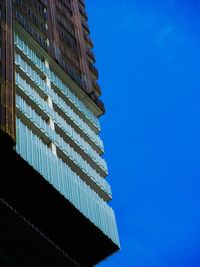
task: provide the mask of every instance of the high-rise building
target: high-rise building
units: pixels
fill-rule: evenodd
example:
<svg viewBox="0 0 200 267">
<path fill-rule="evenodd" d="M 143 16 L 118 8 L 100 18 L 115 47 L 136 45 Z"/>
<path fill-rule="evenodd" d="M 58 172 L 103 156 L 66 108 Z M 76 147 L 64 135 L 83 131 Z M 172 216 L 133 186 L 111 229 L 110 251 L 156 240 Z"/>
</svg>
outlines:
<svg viewBox="0 0 200 267">
<path fill-rule="evenodd" d="M 98 72 L 94 66 L 95 58 L 92 50 L 93 44 L 90 38 L 84 0 L 0 0 L 0 141 L 0 158 L 1 162 L 0 187 L 0 266 L 55 267 L 92 267 L 115 252 L 119 249 L 119 241 L 114 212 L 108 203 L 112 197 L 111 188 L 105 178 L 108 173 L 106 162 L 102 156 L 104 149 L 102 141 L 99 135 L 100 129 L 99 118 L 104 112 L 104 106 L 99 98 L 101 94 L 100 88 L 97 82 Z"/>
</svg>

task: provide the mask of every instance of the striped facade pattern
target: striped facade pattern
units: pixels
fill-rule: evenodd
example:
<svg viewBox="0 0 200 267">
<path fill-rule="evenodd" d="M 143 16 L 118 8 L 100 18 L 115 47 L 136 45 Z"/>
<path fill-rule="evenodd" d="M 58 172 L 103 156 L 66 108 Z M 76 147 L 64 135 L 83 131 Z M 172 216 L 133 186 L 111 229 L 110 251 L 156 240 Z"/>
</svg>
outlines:
<svg viewBox="0 0 200 267">
<path fill-rule="evenodd" d="M 119 240 L 116 225 L 114 212 L 106 202 L 112 198 L 111 187 L 105 179 L 108 172 L 106 162 L 101 156 L 104 150 L 102 141 L 99 136 L 100 126 L 97 118 L 73 92 L 58 75 L 56 75 L 46 59 L 40 57 L 34 49 L 21 37 L 19 33 L 15 33 L 15 68 L 17 129 L 17 140 L 16 151 L 69 201 L 117 245 L 119 245 Z"/>
</svg>

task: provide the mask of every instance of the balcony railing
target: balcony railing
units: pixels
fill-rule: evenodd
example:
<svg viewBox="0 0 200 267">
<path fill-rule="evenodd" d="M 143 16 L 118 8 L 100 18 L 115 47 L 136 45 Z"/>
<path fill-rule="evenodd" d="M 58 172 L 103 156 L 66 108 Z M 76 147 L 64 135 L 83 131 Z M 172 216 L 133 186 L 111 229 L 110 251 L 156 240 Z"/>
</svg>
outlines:
<svg viewBox="0 0 200 267">
<path fill-rule="evenodd" d="M 89 68 L 94 75 L 97 80 L 98 78 L 98 71 L 94 65 L 92 63 L 88 62 L 88 64 Z"/>
<path fill-rule="evenodd" d="M 49 87 L 47 85 L 34 70 L 22 60 L 20 56 L 16 56 L 15 60 L 15 64 L 19 66 L 19 67 L 36 85 L 41 91 L 47 95 L 51 96 L 51 97 L 53 101 L 66 115 L 69 119 L 73 121 L 84 134 L 88 136 L 91 143 L 91 144 L 95 144 L 103 153 L 103 143 L 99 136 L 79 117 L 79 115 L 74 112 L 72 108 L 67 105 L 64 100 L 60 97 Z"/>
<path fill-rule="evenodd" d="M 92 41 L 88 34 L 84 33 L 84 38 L 91 48 L 92 47 L 94 46 Z"/>
<path fill-rule="evenodd" d="M 79 10 L 82 16 L 87 20 L 88 18 L 86 11 L 81 7 L 79 7 Z"/>
<path fill-rule="evenodd" d="M 94 64 L 95 61 L 95 56 L 93 52 L 92 52 L 90 48 L 87 48 L 87 53 L 90 58 Z"/>
<path fill-rule="evenodd" d="M 60 0 L 62 4 L 72 12 L 72 9 L 70 1 L 66 0 Z"/>
<path fill-rule="evenodd" d="M 65 142 L 63 138 L 50 128 L 50 127 L 42 118 L 42 117 L 37 114 L 21 97 L 17 95 L 16 100 L 16 105 L 18 109 L 37 129 L 43 136 L 51 142 L 55 144 L 57 148 L 58 149 L 64 154 L 65 158 L 72 162 L 77 166 L 81 174 L 85 176 L 87 180 L 87 181 L 93 184 L 95 183 L 98 187 L 100 191 L 97 192 L 102 195 L 106 195 L 109 200 L 112 198 L 112 195 L 110 186 L 106 180 L 102 177 L 83 159 L 69 144 Z M 76 170 L 77 172 L 77 167 Z"/>
<path fill-rule="evenodd" d="M 23 158 L 55 188 L 77 209 L 107 236 L 117 245 L 119 246 L 119 240 L 114 213 L 112 209 L 91 189 L 81 180 L 77 174 L 73 172 L 70 168 L 57 157 L 52 152 L 33 132 L 18 119 L 17 120 L 17 138 L 16 151 Z"/>
<path fill-rule="evenodd" d="M 59 77 L 54 74 L 54 72 L 47 68 L 42 60 L 36 55 L 34 51 L 27 46 L 24 41 L 20 39 L 18 35 L 15 34 L 15 44 L 39 69 L 40 70 L 50 79 L 53 84 L 57 87 L 68 97 L 69 97 L 70 101 L 73 101 L 73 104 L 77 107 L 80 112 L 84 114 L 87 119 L 100 131 L 100 127 L 98 119 L 84 104 L 84 103 L 77 98 L 69 89 L 59 78 Z"/>
<path fill-rule="evenodd" d="M 82 25 L 85 30 L 89 33 L 90 33 L 90 32 L 87 22 L 82 22 Z"/>
<path fill-rule="evenodd" d="M 98 83 L 96 82 L 98 81 L 93 81 L 93 88 L 94 88 L 97 93 L 98 91 L 98 94 L 101 94 L 101 89 Z"/>
<path fill-rule="evenodd" d="M 105 107 L 103 103 L 99 98 L 95 92 L 94 90 L 93 92 L 88 94 L 90 97 L 102 111 L 103 112 L 105 112 Z"/>
<path fill-rule="evenodd" d="M 93 131 L 91 129 L 70 107 L 66 104 L 64 100 L 60 97 L 50 88 L 47 85 L 33 69 L 18 55 L 16 55 L 15 60 L 15 64 L 19 66 L 19 67 L 37 86 L 41 91 L 47 95 L 51 96 L 51 97 L 53 101 L 70 119 L 83 131 L 85 135 L 87 135 L 92 142 L 99 147 L 103 153 L 103 143 L 99 136 Z M 59 91 L 60 90 L 62 88 L 58 87 Z"/>
<path fill-rule="evenodd" d="M 79 2 L 83 7 L 84 9 L 85 7 L 85 5 L 84 0 L 79 0 Z"/>
<path fill-rule="evenodd" d="M 79 146 L 81 150 L 91 158 L 105 173 L 106 174 L 108 174 L 107 166 L 105 160 L 99 156 L 99 155 L 79 134 L 60 116 L 56 112 L 51 109 L 47 103 L 18 73 L 17 72 L 15 76 L 16 78 L 16 84 L 20 90 L 24 93 L 46 114 L 50 117 L 63 132 Z"/>
</svg>

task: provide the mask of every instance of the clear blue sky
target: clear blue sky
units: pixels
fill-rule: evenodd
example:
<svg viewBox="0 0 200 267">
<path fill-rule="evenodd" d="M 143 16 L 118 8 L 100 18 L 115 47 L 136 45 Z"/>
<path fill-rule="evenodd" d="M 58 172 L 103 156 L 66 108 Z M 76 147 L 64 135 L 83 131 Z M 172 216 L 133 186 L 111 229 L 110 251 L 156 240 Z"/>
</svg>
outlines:
<svg viewBox="0 0 200 267">
<path fill-rule="evenodd" d="M 200 261 L 200 1 L 194 0 L 86 0 L 91 35 L 95 45 L 94 50 L 100 75 L 99 81 L 103 92 L 102 98 L 106 105 L 107 113 L 101 120 L 103 130 L 101 134 L 105 144 L 106 152 L 105 157 L 108 162 L 110 173 L 108 178 L 113 190 L 113 200 L 110 204 L 115 208 L 122 248 L 120 252 L 98 266 L 105 267 L 200 267 Z"/>
</svg>

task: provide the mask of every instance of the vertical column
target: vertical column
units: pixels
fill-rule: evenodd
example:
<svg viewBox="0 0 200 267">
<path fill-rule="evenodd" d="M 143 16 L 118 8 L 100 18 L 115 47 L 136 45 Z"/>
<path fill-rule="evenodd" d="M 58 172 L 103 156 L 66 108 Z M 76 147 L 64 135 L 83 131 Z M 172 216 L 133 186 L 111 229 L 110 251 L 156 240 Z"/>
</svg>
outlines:
<svg viewBox="0 0 200 267">
<path fill-rule="evenodd" d="M 89 77 L 89 73 L 87 59 L 85 44 L 85 41 L 83 36 L 82 27 L 82 22 L 81 22 L 79 9 L 78 0 L 71 0 L 72 5 L 73 9 L 73 21 L 75 25 L 76 29 L 77 40 L 79 41 L 81 54 L 80 62 L 82 71 L 84 74 L 84 79 L 86 83 L 87 91 L 87 93 L 92 93 L 93 91 L 91 84 L 91 81 Z"/>
<path fill-rule="evenodd" d="M 48 20 L 49 27 L 50 43 L 50 50 L 52 54 L 59 63 L 60 61 L 61 56 L 60 45 L 60 39 L 57 25 L 56 16 L 56 1 L 52 0 L 48 0 L 47 3 L 48 15 L 49 13 Z"/>
<path fill-rule="evenodd" d="M 10 137 L 14 142 L 16 137 L 15 116 L 15 101 L 14 78 L 14 55 L 13 50 L 14 52 L 13 43 L 13 27 L 12 0 L 1 0 L 1 22 L 0 20 L 1 26 L 1 67 L 1 73 L 0 96 L 0 129 Z"/>
<path fill-rule="evenodd" d="M 51 142 L 49 145 L 52 151 L 56 156 L 57 154 L 56 147 L 54 143 Z M 47 96 L 47 100 L 46 100 L 50 108 L 53 109 L 53 102 L 50 96 Z M 51 129 L 55 131 L 55 125 L 52 119 L 53 118 L 49 118 L 49 121 L 48 122 Z M 51 83 L 48 77 L 46 75 L 46 79 L 45 80 L 49 88 L 50 87 L 51 89 Z M 49 67 L 49 63 L 46 59 L 45 61 L 45 64 L 48 69 Z"/>
</svg>

